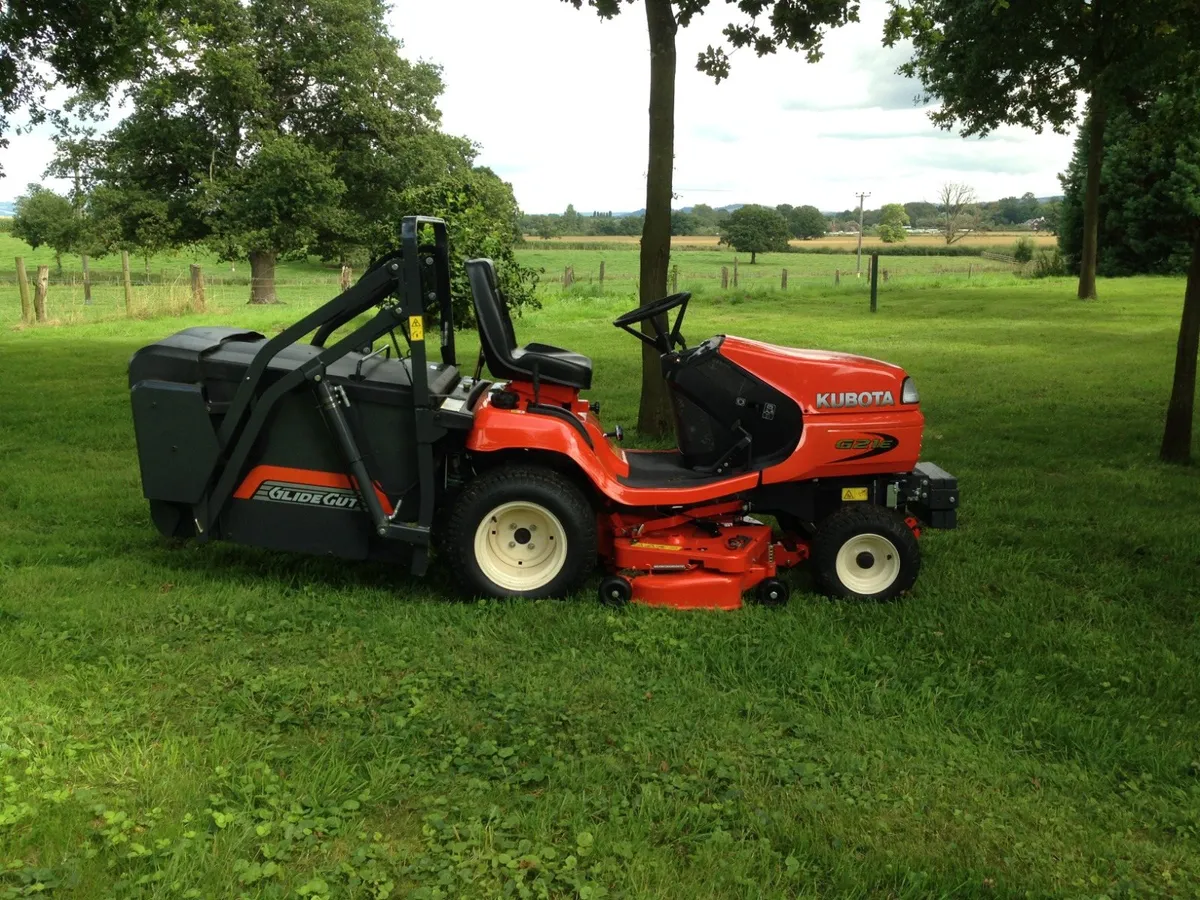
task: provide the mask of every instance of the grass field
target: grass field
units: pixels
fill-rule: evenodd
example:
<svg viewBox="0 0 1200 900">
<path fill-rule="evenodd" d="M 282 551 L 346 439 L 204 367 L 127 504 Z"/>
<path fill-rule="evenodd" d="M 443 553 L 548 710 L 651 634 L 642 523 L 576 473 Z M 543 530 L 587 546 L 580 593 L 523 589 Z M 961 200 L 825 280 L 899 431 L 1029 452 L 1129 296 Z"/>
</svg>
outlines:
<svg viewBox="0 0 1200 900">
<path fill-rule="evenodd" d="M 1101 282 L 1101 302 L 1077 303 L 1070 282 L 1007 280 L 915 287 L 892 284 L 872 317 L 859 291 L 727 294 L 703 286 L 688 316 L 693 339 L 724 330 L 786 344 L 861 351 L 906 365 L 921 387 L 928 424 L 925 454 L 959 476 L 964 498 L 959 531 L 928 535 L 918 589 L 888 607 L 834 603 L 809 594 L 801 572 L 789 608 L 708 615 L 599 608 L 590 592 L 565 602 L 457 602 L 443 562 L 421 583 L 399 571 L 220 546 L 175 546 L 156 537 L 141 499 L 124 372 L 135 348 L 202 318 L 126 321 L 0 331 L 0 898 L 46 893 L 67 898 L 196 897 L 1065 898 L 1200 897 L 1200 479 L 1197 472 L 1155 463 L 1183 286 L 1173 278 Z M 522 340 L 546 340 L 591 353 L 607 421 L 633 423 L 637 386 L 635 342 L 607 325 L 627 299 L 548 290 L 546 307 L 516 323 Z M 320 294 L 278 308 L 232 307 L 209 317 L 272 331 Z"/>
</svg>

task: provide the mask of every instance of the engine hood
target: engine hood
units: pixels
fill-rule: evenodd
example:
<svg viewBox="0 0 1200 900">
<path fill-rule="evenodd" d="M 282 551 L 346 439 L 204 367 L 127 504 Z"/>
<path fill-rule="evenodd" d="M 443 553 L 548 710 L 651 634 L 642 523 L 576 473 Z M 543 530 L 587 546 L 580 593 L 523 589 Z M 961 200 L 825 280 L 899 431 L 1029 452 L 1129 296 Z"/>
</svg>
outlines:
<svg viewBox="0 0 1200 900">
<path fill-rule="evenodd" d="M 901 367 L 868 357 L 832 351 L 790 348 L 726 335 L 719 346 L 722 355 L 786 393 L 798 403 L 805 415 L 853 413 L 867 411 L 884 411 L 901 407 L 901 387 L 907 375 Z"/>
</svg>

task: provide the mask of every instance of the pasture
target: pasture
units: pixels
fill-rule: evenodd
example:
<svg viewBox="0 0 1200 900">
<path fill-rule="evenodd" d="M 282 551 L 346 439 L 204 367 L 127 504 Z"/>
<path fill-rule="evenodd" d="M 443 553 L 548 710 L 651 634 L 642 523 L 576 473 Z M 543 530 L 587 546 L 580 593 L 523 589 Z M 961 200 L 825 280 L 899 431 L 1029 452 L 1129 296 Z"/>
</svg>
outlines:
<svg viewBox="0 0 1200 900">
<path fill-rule="evenodd" d="M 1069 280 L 1026 281 L 1000 270 L 980 279 L 929 271 L 889 282 L 872 317 L 861 285 L 815 281 L 784 293 L 766 283 L 733 292 L 697 276 L 686 333 L 694 340 L 722 330 L 778 343 L 856 351 L 905 365 L 920 387 L 928 420 L 925 455 L 959 476 L 964 498 L 959 531 L 928 534 L 918 589 L 902 602 L 882 607 L 829 602 L 808 592 L 801 572 L 788 608 L 699 615 L 599 607 L 590 591 L 564 602 L 476 603 L 454 597 L 443 561 L 420 583 L 400 571 L 221 546 L 175 546 L 153 532 L 140 491 L 124 372 L 134 349 L 178 329 L 216 319 L 272 332 L 330 293 L 320 285 L 281 290 L 287 304 L 262 309 L 219 298 L 209 314 L 132 320 L 98 314 L 81 324 L 14 328 L 15 289 L 4 285 L 0 346 L 0 899 L 45 893 L 66 897 L 680 898 L 1193 897 L 1200 894 L 1200 476 L 1155 462 L 1183 290 L 1181 279 L 1101 281 L 1099 303 L 1078 303 Z M 515 322 L 521 341 L 544 340 L 591 354 L 608 423 L 635 421 L 638 347 L 608 323 L 630 304 L 631 285 L 543 287 L 545 307 Z M 586 269 L 577 252 L 536 257 L 529 264 Z M 473 334 L 460 340 L 464 369 L 474 360 Z"/>
<path fill-rule="evenodd" d="M 963 245 L 1004 252 L 1023 236 L 1029 238 L 1036 248 L 1053 248 L 1057 240 L 1054 235 L 1042 232 L 1020 232 L 988 231 L 966 235 L 952 246 Z M 858 238 L 856 234 L 829 234 L 821 238 L 810 240 L 792 239 L 789 244 L 800 251 L 818 252 L 833 250 L 852 252 L 856 251 Z M 863 235 L 863 251 L 876 250 L 885 252 L 892 247 L 905 245 L 935 249 L 947 247 L 944 237 L 937 234 L 913 234 L 901 245 L 884 244 L 877 236 Z M 677 249 L 697 249 L 716 250 L 729 248 L 718 248 L 719 238 L 715 235 L 681 235 L 672 237 L 672 248 Z M 616 245 L 637 245 L 640 239 L 635 236 L 568 236 L 564 235 L 547 239 L 557 243 L 595 242 Z M 525 235 L 529 240 L 542 240 L 532 235 Z"/>
</svg>

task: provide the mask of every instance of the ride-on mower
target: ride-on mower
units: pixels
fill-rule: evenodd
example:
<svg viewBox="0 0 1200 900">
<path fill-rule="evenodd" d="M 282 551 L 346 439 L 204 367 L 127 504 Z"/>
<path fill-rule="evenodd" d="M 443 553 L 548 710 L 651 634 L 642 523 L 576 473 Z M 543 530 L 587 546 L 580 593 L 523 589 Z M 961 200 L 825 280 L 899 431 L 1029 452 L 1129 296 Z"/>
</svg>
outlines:
<svg viewBox="0 0 1200 900">
<path fill-rule="evenodd" d="M 542 343 L 519 346 L 489 259 L 466 262 L 482 348 L 473 378 L 457 370 L 447 230 L 442 220 L 413 216 L 403 221 L 401 250 L 376 262 L 354 286 L 273 337 L 230 327 L 191 327 L 135 353 L 129 375 L 143 489 L 162 534 L 361 559 L 403 561 L 423 575 L 433 545 L 470 595 L 537 597 L 569 595 L 603 563 L 602 600 L 682 607 L 736 608 L 752 588 L 764 603 L 785 603 L 789 592 L 779 570 L 807 562 L 819 589 L 831 595 L 886 600 L 906 592 L 918 577 L 921 527 L 954 528 L 958 496 L 955 478 L 919 457 L 924 423 L 914 382 L 897 366 L 847 354 L 786 348 L 721 334 L 688 348 L 681 331 L 690 296 L 681 292 L 627 313 L 613 323 L 658 353 L 673 407 L 679 448 L 667 451 L 623 450 L 621 427 L 605 432 L 598 403 L 580 398 L 594 375 L 589 357 Z M 440 342 L 440 363 L 426 357 L 430 338 Z M 775 517 L 778 530 L 751 517 L 751 512 Z M 484 360 L 493 380 L 481 378 Z"/>
</svg>

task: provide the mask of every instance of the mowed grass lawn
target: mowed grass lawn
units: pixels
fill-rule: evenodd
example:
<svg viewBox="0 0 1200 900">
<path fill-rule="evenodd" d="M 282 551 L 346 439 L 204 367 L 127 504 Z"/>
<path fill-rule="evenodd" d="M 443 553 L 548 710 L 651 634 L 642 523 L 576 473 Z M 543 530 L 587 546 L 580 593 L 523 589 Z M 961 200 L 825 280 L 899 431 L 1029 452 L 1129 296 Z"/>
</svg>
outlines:
<svg viewBox="0 0 1200 900">
<path fill-rule="evenodd" d="M 859 351 L 906 365 L 921 387 L 928 424 L 925 455 L 959 476 L 964 499 L 958 531 L 927 534 L 919 585 L 905 601 L 883 606 L 832 602 L 811 594 L 801 572 L 789 607 L 713 614 L 599 607 L 591 591 L 560 602 L 463 602 L 451 592 L 445 559 L 424 582 L 396 570 L 221 546 L 176 546 L 156 536 L 141 497 L 124 371 L 133 350 L 201 317 L 0 330 L 0 897 L 447 897 L 809 898 L 1197 897 L 1200 885 L 1200 476 L 1155 462 L 1182 294 L 1180 280 L 1102 281 L 1099 303 L 1078 303 L 1067 280 L 885 291 L 873 317 L 861 293 L 697 295 L 687 321 L 693 340 L 722 330 L 786 344 Z M 626 301 L 570 294 L 517 321 L 518 334 L 591 353 L 607 421 L 632 425 L 636 411 L 638 346 L 608 324 Z M 214 314 L 214 318 L 265 329 L 281 327 L 303 304 Z"/>
</svg>

